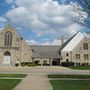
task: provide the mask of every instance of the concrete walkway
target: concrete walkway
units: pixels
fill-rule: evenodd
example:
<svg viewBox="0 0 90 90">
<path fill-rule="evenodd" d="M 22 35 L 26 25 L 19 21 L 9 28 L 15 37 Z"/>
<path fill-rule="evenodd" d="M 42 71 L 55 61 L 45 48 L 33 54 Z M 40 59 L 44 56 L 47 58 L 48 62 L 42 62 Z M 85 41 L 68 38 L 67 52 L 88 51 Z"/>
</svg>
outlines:
<svg viewBox="0 0 90 90">
<path fill-rule="evenodd" d="M 48 67 L 44 66 L 41 67 L 39 66 L 35 67 L 13 67 L 9 68 L 5 67 L 4 69 L 4 67 L 0 68 L 0 73 L 4 73 L 2 74 L 6 73 L 7 75 L 7 73 L 14 74 L 18 74 L 16 73 L 21 74 L 27 74 L 28 76 L 26 78 L 22 79 L 21 83 L 16 86 L 13 90 L 53 90 L 49 80 L 47 77 L 48 74 L 77 74 L 84 75 L 82 74 L 86 75 L 90 75 L 90 70 L 73 70 L 68 68 L 57 66 L 46 66 Z"/>
<path fill-rule="evenodd" d="M 49 80 L 47 76 L 45 75 L 29 75 L 21 81 L 21 83 L 16 86 L 13 90 L 53 90 Z"/>
</svg>

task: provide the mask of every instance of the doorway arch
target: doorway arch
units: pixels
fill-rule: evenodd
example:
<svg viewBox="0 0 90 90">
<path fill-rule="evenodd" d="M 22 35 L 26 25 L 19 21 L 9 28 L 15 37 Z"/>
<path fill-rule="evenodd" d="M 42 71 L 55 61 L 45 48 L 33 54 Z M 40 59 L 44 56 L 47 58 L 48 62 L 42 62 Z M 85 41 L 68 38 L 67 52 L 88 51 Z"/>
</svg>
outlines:
<svg viewBox="0 0 90 90">
<path fill-rule="evenodd" d="M 4 54 L 4 62 L 2 63 L 7 64 L 11 64 L 11 53 L 8 51 L 7 50 Z"/>
</svg>

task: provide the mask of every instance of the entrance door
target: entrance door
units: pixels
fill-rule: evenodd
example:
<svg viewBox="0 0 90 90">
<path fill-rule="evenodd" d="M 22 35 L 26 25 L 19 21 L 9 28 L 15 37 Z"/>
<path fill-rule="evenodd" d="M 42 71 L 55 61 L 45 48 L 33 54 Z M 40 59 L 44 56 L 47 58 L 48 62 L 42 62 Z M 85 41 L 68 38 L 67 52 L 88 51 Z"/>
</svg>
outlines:
<svg viewBox="0 0 90 90">
<path fill-rule="evenodd" d="M 52 61 L 52 65 L 57 66 L 61 65 L 60 64 L 60 58 L 54 58 Z"/>
<path fill-rule="evenodd" d="M 4 53 L 4 60 L 3 64 L 10 64 L 11 62 L 11 56 L 10 51 L 9 53 L 8 51 Z"/>
</svg>

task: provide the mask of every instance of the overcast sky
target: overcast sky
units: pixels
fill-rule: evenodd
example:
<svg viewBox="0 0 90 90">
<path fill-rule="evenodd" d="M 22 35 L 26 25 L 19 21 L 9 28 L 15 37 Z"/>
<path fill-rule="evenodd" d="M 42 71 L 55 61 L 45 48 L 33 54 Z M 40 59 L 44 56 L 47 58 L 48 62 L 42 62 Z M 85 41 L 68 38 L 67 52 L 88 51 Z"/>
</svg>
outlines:
<svg viewBox="0 0 90 90">
<path fill-rule="evenodd" d="M 11 20 L 12 26 L 18 31 L 25 40 L 27 42 L 30 44 L 34 44 L 51 45 L 60 45 L 60 39 L 62 34 L 65 38 L 66 39 L 73 35 L 74 34 L 78 31 L 83 31 L 82 26 L 78 25 L 77 23 L 72 20 L 72 18 L 77 17 L 79 15 L 77 11 L 76 13 L 73 9 L 72 5 L 76 5 L 76 3 L 79 0 L 0 0 L 0 29 L 2 29 L 7 23 L 9 17 Z"/>
</svg>

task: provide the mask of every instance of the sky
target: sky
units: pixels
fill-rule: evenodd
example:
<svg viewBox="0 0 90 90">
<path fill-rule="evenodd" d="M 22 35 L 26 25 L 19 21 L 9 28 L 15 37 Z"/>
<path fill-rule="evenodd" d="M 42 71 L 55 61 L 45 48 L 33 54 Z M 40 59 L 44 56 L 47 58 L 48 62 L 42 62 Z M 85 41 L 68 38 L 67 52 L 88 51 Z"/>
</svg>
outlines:
<svg viewBox="0 0 90 90">
<path fill-rule="evenodd" d="M 33 45 L 33 44 L 36 45 L 36 44 L 41 45 L 60 45 L 61 43 L 60 39 L 62 35 L 63 37 L 64 35 L 65 40 L 69 38 L 74 34 L 79 31 L 82 31 L 87 32 L 87 29 L 83 30 L 83 27 L 74 21 L 74 19 L 77 20 L 79 13 L 73 9 L 73 6 L 76 6 L 78 2 L 78 0 L 0 0 L 0 30 L 2 30 L 9 21 L 11 21 L 10 22 L 17 32 L 21 33 L 20 34 L 25 40 L 28 44 Z M 87 13 L 83 12 L 81 13 L 87 15 L 85 14 Z M 85 17 L 87 17 L 86 15 Z"/>
</svg>

